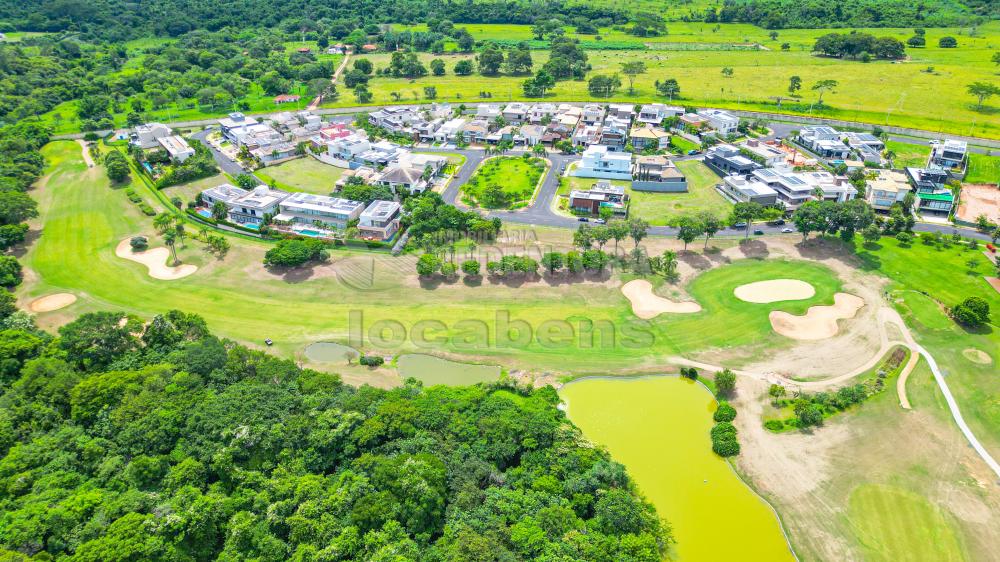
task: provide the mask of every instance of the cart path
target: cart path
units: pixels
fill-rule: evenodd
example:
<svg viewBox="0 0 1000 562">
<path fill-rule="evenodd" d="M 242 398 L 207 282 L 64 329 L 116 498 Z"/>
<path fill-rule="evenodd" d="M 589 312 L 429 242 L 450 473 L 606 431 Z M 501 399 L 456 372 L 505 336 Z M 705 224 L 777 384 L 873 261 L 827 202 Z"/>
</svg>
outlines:
<svg viewBox="0 0 1000 562">
<path fill-rule="evenodd" d="M 345 58 L 335 71 L 331 79 L 331 84 L 335 85 L 339 77 L 346 68 L 352 54 L 352 50 L 345 50 Z M 307 107 L 307 110 L 316 110 L 322 101 L 322 96 L 320 95 L 313 99 Z"/>
<path fill-rule="evenodd" d="M 89 151 L 87 144 L 84 140 L 80 139 L 76 139 L 77 143 L 81 146 L 81 151 L 82 157 L 85 162 L 89 168 L 93 168 L 96 165 Z"/>
</svg>

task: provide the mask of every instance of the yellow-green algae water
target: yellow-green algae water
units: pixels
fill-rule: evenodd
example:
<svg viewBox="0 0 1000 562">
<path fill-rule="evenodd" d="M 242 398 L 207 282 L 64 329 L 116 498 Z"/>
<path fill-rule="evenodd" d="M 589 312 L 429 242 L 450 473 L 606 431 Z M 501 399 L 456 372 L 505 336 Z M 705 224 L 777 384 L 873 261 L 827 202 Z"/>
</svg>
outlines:
<svg viewBox="0 0 1000 562">
<path fill-rule="evenodd" d="M 677 542 L 669 559 L 687 562 L 708 562 L 726 560 L 780 562 L 794 560 L 773 511 L 736 474 L 726 462 L 711 451 L 709 433 L 716 400 L 698 383 L 677 377 L 609 378 L 581 379 L 564 386 L 560 392 L 570 418 L 592 442 L 606 447 L 614 459 L 625 465 L 641 491 L 671 525 Z"/>
</svg>

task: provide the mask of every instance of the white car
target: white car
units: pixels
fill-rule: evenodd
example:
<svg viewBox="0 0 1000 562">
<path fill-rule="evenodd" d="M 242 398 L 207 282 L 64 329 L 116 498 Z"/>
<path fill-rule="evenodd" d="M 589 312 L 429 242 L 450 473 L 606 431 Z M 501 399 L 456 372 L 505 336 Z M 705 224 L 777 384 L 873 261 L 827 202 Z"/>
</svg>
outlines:
<svg viewBox="0 0 1000 562">
<path fill-rule="evenodd" d="M 780 230 L 783 233 L 792 233 L 796 231 L 792 228 L 787 227 Z"/>
</svg>

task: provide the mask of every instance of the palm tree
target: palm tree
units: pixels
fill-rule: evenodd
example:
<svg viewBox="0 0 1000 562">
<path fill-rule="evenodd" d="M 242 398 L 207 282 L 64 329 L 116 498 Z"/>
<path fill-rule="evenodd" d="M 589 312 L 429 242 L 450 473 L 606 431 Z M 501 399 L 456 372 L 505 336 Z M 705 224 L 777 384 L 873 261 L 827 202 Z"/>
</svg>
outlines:
<svg viewBox="0 0 1000 562">
<path fill-rule="evenodd" d="M 177 236 L 176 231 L 170 231 L 164 232 L 164 241 L 170 250 L 172 259 L 171 265 L 174 266 L 178 265 L 179 261 L 177 257 L 175 245 Z"/>
<path fill-rule="evenodd" d="M 164 212 L 155 217 L 153 223 L 155 229 L 162 234 L 166 232 L 172 228 L 174 224 L 175 218 L 172 214 Z"/>
<path fill-rule="evenodd" d="M 893 166 L 894 160 L 897 156 L 895 152 L 891 149 L 887 149 L 884 155 L 889 164 L 889 167 L 892 168 Z"/>
</svg>

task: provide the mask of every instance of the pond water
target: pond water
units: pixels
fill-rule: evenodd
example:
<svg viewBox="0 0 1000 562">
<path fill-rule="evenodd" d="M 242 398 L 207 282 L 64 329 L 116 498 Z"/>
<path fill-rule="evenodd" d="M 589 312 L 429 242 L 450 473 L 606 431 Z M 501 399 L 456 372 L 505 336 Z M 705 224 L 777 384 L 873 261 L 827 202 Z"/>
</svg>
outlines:
<svg viewBox="0 0 1000 562">
<path fill-rule="evenodd" d="M 487 365 L 471 364 L 452 361 L 434 356 L 422 354 L 407 354 L 399 357 L 397 361 L 397 370 L 401 378 L 415 377 L 427 386 L 438 385 L 468 385 L 496 380 L 500 377 L 501 371 L 500 367 L 495 365 Z"/>
<path fill-rule="evenodd" d="M 307 359 L 314 362 L 347 363 L 349 359 L 356 359 L 360 354 L 354 349 L 348 346 L 332 342 L 318 342 L 310 345 L 305 348 L 304 353 Z"/>
<path fill-rule="evenodd" d="M 672 526 L 677 541 L 671 560 L 690 562 L 729 560 L 793 561 L 775 514 L 736 474 L 725 461 L 711 451 L 709 434 L 715 402 L 707 390 L 695 382 L 677 377 L 645 377 L 641 378 L 598 378 L 582 379 L 564 386 L 560 392 L 570 418 L 591 441 L 606 447 L 614 459 L 624 464 L 642 492 Z"/>
</svg>

